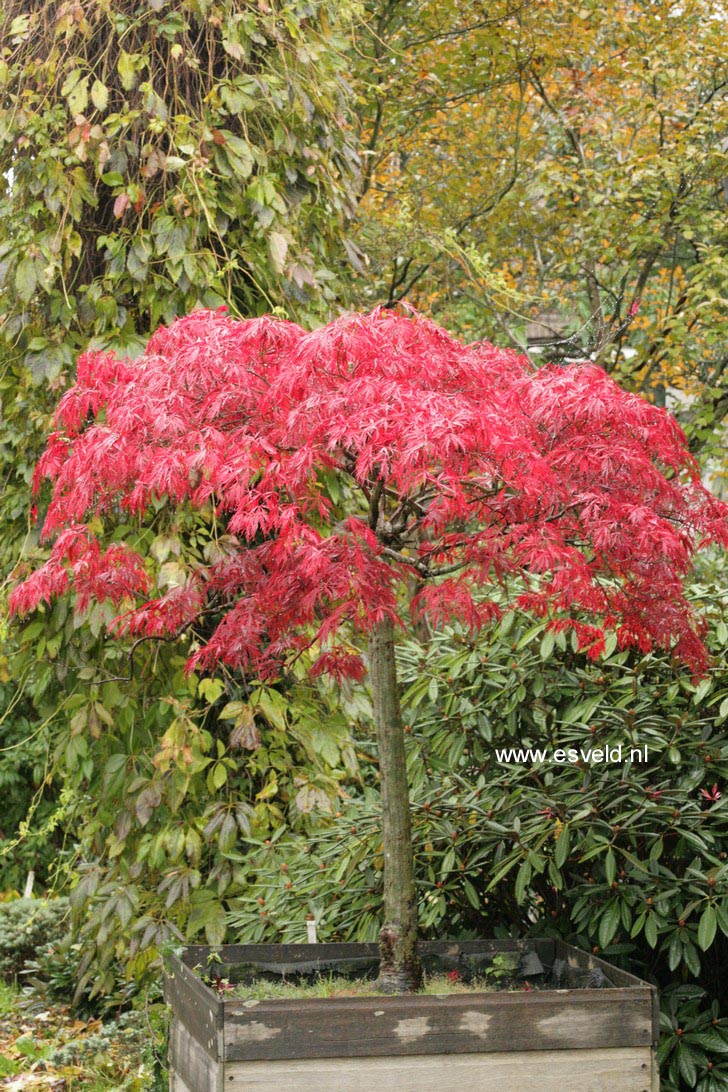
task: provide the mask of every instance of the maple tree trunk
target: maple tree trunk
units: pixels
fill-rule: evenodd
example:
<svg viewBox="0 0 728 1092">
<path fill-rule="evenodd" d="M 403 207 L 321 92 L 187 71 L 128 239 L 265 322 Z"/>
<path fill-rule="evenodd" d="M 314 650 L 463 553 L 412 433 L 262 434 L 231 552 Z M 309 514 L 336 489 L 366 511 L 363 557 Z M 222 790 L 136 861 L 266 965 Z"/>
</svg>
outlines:
<svg viewBox="0 0 728 1092">
<path fill-rule="evenodd" d="M 376 624 L 371 631 L 369 653 L 374 716 L 378 742 L 382 807 L 384 866 L 384 921 L 379 938 L 381 957 L 378 986 L 384 993 L 402 993 L 417 989 L 421 985 L 422 971 L 417 949 L 417 915 L 411 823 L 403 730 L 394 652 L 394 634 L 392 621 L 388 618 Z"/>
</svg>

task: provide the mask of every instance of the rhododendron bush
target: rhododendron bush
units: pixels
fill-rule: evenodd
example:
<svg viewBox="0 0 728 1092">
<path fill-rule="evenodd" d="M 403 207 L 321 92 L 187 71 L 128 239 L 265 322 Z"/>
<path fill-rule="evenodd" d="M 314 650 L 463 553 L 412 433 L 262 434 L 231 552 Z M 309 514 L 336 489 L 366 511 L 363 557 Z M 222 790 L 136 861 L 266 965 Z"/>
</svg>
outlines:
<svg viewBox="0 0 728 1092">
<path fill-rule="evenodd" d="M 42 533 L 53 541 L 50 558 L 12 593 L 12 610 L 25 613 L 57 595 L 71 593 L 79 611 L 106 600 L 115 607 L 114 631 L 138 639 L 193 634 L 189 670 L 212 670 L 221 662 L 250 676 L 273 679 L 302 657 L 315 673 L 361 678 L 365 669 L 356 636 L 366 636 L 381 768 L 385 854 L 382 987 L 409 988 L 418 982 L 411 847 L 401 718 L 393 651 L 394 631 L 411 614 L 435 625 L 454 618 L 476 630 L 501 616 L 496 587 L 513 587 L 513 605 L 547 621 L 552 630 L 572 630 L 580 647 L 598 659 L 610 631 L 622 647 L 670 649 L 699 675 L 708 664 L 699 621 L 683 594 L 682 582 L 695 551 L 711 542 L 728 543 L 728 509 L 704 488 L 679 426 L 665 412 L 622 390 L 595 365 L 534 369 L 526 358 L 484 343 L 465 346 L 416 312 L 381 310 L 347 315 L 312 333 L 270 317 L 241 321 L 203 310 L 154 333 L 141 360 L 119 360 L 110 353 L 90 352 L 79 359 L 77 384 L 64 395 L 34 485 L 50 478 L 53 490 Z M 217 549 L 161 594 L 149 562 L 121 543 L 103 544 L 103 520 L 123 510 L 139 517 L 164 502 L 208 512 L 218 531 Z"/>
</svg>

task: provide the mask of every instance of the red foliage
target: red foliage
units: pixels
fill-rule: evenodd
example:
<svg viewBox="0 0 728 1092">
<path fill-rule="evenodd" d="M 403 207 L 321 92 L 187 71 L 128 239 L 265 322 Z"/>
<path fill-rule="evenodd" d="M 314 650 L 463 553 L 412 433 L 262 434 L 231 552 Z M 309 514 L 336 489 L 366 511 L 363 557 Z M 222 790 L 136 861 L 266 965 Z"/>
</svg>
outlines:
<svg viewBox="0 0 728 1092">
<path fill-rule="evenodd" d="M 717 783 L 712 786 L 711 790 L 703 789 L 700 792 L 701 797 L 708 801 L 710 803 L 716 803 L 722 798 L 722 793 L 719 791 Z"/>
<path fill-rule="evenodd" d="M 485 343 L 466 346 L 417 313 L 379 309 L 368 315 L 349 314 L 308 335 L 296 325 L 270 318 L 236 322 L 219 313 L 199 311 L 152 336 L 143 359 L 132 362 L 94 351 L 80 357 L 77 384 L 64 395 L 35 482 L 50 478 L 54 489 L 43 532 L 58 535 L 48 562 L 13 592 L 11 607 L 20 613 L 71 589 L 81 610 L 94 599 L 127 605 L 115 623 L 119 629 L 147 636 L 178 632 L 207 608 L 221 614 L 216 630 L 189 664 L 211 667 L 219 660 L 267 677 L 316 639 L 324 646 L 314 671 L 360 675 L 361 661 L 335 637 L 344 621 L 365 632 L 385 614 L 399 620 L 398 585 L 407 577 L 423 582 L 413 606 L 437 624 L 455 616 L 476 628 L 498 615 L 487 589 L 517 574 L 524 583 L 517 605 L 576 632 L 581 647 L 598 657 L 606 629 L 616 629 L 620 647 L 671 648 L 698 673 L 707 663 L 699 625 L 683 595 L 682 582 L 696 550 L 712 541 L 728 544 L 728 508 L 704 489 L 680 428 L 666 412 L 620 389 L 602 370 L 589 364 L 533 369 L 526 358 Z M 187 585 L 152 600 L 143 559 L 116 544 L 104 551 L 86 523 L 120 507 L 141 514 L 160 498 L 198 508 L 211 503 L 239 549 L 194 571 Z M 349 499 L 346 514 L 328 489 L 335 477 Z"/>
</svg>

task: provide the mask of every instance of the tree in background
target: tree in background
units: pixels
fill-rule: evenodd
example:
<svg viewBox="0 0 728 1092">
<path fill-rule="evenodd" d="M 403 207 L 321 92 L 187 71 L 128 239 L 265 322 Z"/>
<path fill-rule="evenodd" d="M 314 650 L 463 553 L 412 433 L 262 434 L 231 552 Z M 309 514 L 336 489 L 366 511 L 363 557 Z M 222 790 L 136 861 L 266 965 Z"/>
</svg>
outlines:
<svg viewBox="0 0 728 1092">
<path fill-rule="evenodd" d="M 706 0 L 667 5 L 622 2 L 605 9 L 589 0 L 576 8 L 534 0 L 522 5 L 499 5 L 484 14 L 478 5 L 378 5 L 383 30 L 371 48 L 379 61 L 374 82 L 364 70 L 366 97 L 361 121 L 372 148 L 360 243 L 369 255 L 379 297 L 411 299 L 473 336 L 496 335 L 525 348 L 527 321 L 544 316 L 553 323 L 552 342 L 565 341 L 544 351 L 573 357 L 586 353 L 630 386 L 661 401 L 668 386 L 698 399 L 686 415 L 693 444 L 705 446 L 728 411 L 725 309 L 728 251 L 725 223 L 727 46 L 724 15 Z"/>
<path fill-rule="evenodd" d="M 517 17 L 523 6 L 504 0 L 487 7 L 473 0 L 459 4 L 412 4 L 385 1 L 371 5 L 369 22 L 360 37 L 363 59 L 360 75 L 359 125 L 364 156 L 361 241 L 365 246 L 371 270 L 364 291 L 393 302 L 416 294 L 425 303 L 438 278 L 449 272 L 449 260 L 489 218 L 519 176 L 520 118 L 512 103 L 521 101 L 527 50 Z M 451 285 L 448 275 L 442 294 L 447 297 Z M 429 302 L 437 305 L 440 295 L 436 291 Z M 364 274 L 361 256 L 355 271 Z M 508 112 L 498 116 L 505 100 Z"/>
<path fill-rule="evenodd" d="M 24 613 L 70 593 L 78 615 L 108 605 L 111 629 L 145 640 L 186 638 L 190 655 L 186 669 L 215 672 L 221 663 L 251 679 L 277 679 L 303 658 L 313 675 L 361 678 L 365 667 L 352 639 L 369 638 L 368 665 L 381 780 L 384 882 L 380 988 L 393 993 L 419 985 L 416 896 L 404 737 L 393 637 L 411 609 L 437 626 L 455 617 L 476 631 L 501 616 L 493 588 L 511 587 L 516 608 L 548 620 L 550 631 L 574 633 L 578 647 L 598 659 L 612 630 L 621 648 L 666 648 L 701 673 L 709 662 L 699 622 L 681 586 L 695 552 L 712 542 L 728 545 L 728 508 L 706 491 L 679 429 L 667 414 L 621 389 L 596 365 L 534 370 L 527 359 L 484 343 L 466 347 L 420 315 L 380 311 L 348 315 L 309 335 L 291 323 L 266 318 L 242 323 L 202 311 L 155 333 L 142 360 L 133 363 L 103 352 L 87 352 L 79 362 L 78 381 L 63 398 L 35 479 L 54 482 L 43 534 L 56 535 L 49 559 L 12 593 L 11 609 Z M 140 519 L 162 505 L 201 512 L 213 526 L 216 549 L 163 586 L 130 543 L 104 535 L 104 524 L 121 509 Z M 405 599 L 413 580 L 421 587 L 410 604 Z"/>
<path fill-rule="evenodd" d="M 6 3 L 0 20 L 0 168 L 7 180 L 0 201 L 0 331 L 3 347 L 4 456 L 8 463 L 3 523 L 21 517 L 28 428 L 45 409 L 42 390 L 62 388 L 79 352 L 90 344 L 134 355 L 141 352 L 152 329 L 195 307 L 226 304 L 233 314 L 253 314 L 280 307 L 309 321 L 326 311 L 334 297 L 342 227 L 352 210 L 358 166 L 356 150 L 345 130 L 344 48 L 352 11 L 346 4 L 321 4 L 305 15 L 263 3 L 254 9 L 234 3 L 119 3 Z"/>
<path fill-rule="evenodd" d="M 90 344 L 133 356 L 141 352 L 152 328 L 196 306 L 226 305 L 232 313 L 248 315 L 279 308 L 312 322 L 329 311 L 341 291 L 342 234 L 359 187 L 356 147 L 347 128 L 348 91 L 344 78 L 353 9 L 346 3 L 323 3 L 300 10 L 275 4 L 126 2 L 11 2 L 0 12 L 0 318 L 2 429 L 0 440 L 0 569 L 4 577 L 38 544 L 26 491 L 53 405 L 69 379 L 79 352 Z M 162 652 L 146 659 L 119 706 L 113 685 L 77 677 L 95 658 L 101 677 L 127 674 L 101 641 L 96 617 L 79 632 L 61 612 L 12 636 L 1 628 L 0 706 L 10 726 L 0 777 L 12 798 L 11 817 L 21 816 L 44 781 L 60 765 L 77 801 L 81 766 L 88 776 L 95 760 L 70 724 L 103 723 L 94 707 L 143 724 L 165 694 L 190 699 L 188 688 L 176 689 L 174 662 Z M 45 730 L 33 738 L 33 765 L 13 765 L 28 725 L 44 723 Z M 176 545 L 201 529 L 176 525 L 155 535 Z M 16 844 L 7 815 L 5 852 Z M 161 714 L 155 730 L 163 735 L 169 723 Z M 97 767 L 109 758 L 99 746 Z M 36 856 L 37 877 L 48 879 Z M 70 631 L 77 651 L 67 651 Z"/>
</svg>

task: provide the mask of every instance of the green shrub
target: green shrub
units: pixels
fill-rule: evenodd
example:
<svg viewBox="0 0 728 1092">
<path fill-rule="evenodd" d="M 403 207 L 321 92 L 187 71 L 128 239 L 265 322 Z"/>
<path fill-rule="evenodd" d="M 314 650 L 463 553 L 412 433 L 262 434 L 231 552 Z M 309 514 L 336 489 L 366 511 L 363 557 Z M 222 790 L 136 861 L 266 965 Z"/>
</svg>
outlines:
<svg viewBox="0 0 728 1092">
<path fill-rule="evenodd" d="M 708 580 L 693 591 L 709 614 L 714 667 L 707 678 L 698 682 L 664 658 L 613 650 L 606 659 L 594 664 L 543 623 L 520 623 L 509 613 L 494 631 L 474 639 L 452 630 L 434 635 L 427 649 L 407 640 L 398 649 L 409 738 L 409 766 L 420 900 L 420 934 L 427 938 L 537 935 L 560 936 L 659 985 L 684 1022 L 700 1029 L 696 1040 L 663 1048 L 667 1088 L 717 1090 L 728 1044 L 724 1032 L 710 1022 L 728 1005 L 728 861 L 726 857 L 728 754 L 724 725 L 728 719 L 727 596 Z M 375 939 L 379 928 L 382 860 L 379 793 L 374 783 L 352 799 L 311 844 L 287 833 L 271 844 L 253 845 L 243 864 L 251 887 L 231 902 L 230 931 L 238 941 L 304 938 L 306 912 L 317 915 L 320 940 Z M 605 748 L 622 744 L 622 762 L 499 762 L 495 748 Z M 629 759 L 632 748 L 648 748 L 647 760 Z M 688 997 L 670 990 L 688 984 L 698 991 Z"/>
<path fill-rule="evenodd" d="M 90 1018 L 118 1012 L 148 994 L 155 984 L 151 982 L 145 994 L 140 992 L 138 984 L 130 981 L 123 962 L 110 956 L 103 966 L 110 983 L 101 997 L 93 988 L 93 976 L 84 974 L 89 958 L 81 943 L 74 939 L 73 922 L 69 914 L 64 924 L 66 932 L 62 939 L 55 937 L 48 944 L 41 944 L 33 957 L 26 960 L 21 977 L 26 993 L 48 1005 L 63 1004 L 71 1007 L 78 1016 Z"/>
<path fill-rule="evenodd" d="M 77 1038 L 56 1049 L 50 1054 L 49 1061 L 56 1066 L 89 1066 L 93 1063 L 97 1069 L 105 1059 L 111 1067 L 112 1049 L 122 1048 L 124 1054 L 141 1056 L 150 1033 L 143 1013 L 131 1010 L 120 1014 L 116 1018 L 105 1021 L 97 1031 L 82 1038 Z"/>
<path fill-rule="evenodd" d="M 718 1001 L 709 1002 L 705 990 L 690 984 L 668 988 L 663 994 L 660 1024 L 662 1034 L 658 1054 L 663 1076 L 661 1084 L 662 1092 L 677 1092 L 684 1087 L 696 1092 L 720 1092 L 728 1086 L 728 1020 L 720 1018 Z"/>
<path fill-rule="evenodd" d="M 38 715 L 31 701 L 24 696 L 17 680 L 6 678 L 2 625 L 0 625 L 0 714 L 2 725 L 2 746 L 0 750 L 0 798 L 3 804 L 0 819 L 0 891 L 21 893 L 30 870 L 34 871 L 37 890 L 43 890 L 50 885 L 52 869 L 58 862 L 63 840 L 62 830 L 54 826 L 53 818 L 57 808 L 58 785 L 46 781 L 48 744 L 47 736 L 37 731 Z M 21 838 L 20 831 L 30 817 L 29 830 Z"/>
<path fill-rule="evenodd" d="M 11 980 L 23 971 L 28 961 L 33 959 L 49 945 L 61 940 L 68 928 L 68 900 L 64 898 L 49 900 L 23 899 L 0 903 L 0 976 L 6 980 Z"/>
</svg>

